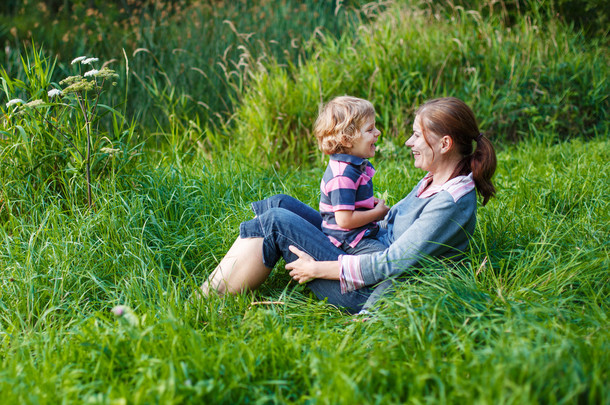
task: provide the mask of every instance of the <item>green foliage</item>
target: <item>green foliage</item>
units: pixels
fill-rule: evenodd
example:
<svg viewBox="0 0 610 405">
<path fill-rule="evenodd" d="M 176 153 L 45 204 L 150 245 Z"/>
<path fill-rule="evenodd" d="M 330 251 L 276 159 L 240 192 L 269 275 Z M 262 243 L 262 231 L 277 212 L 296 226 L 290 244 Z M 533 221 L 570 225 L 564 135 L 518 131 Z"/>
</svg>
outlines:
<svg viewBox="0 0 610 405">
<path fill-rule="evenodd" d="M 113 69 L 123 72 L 117 89 L 106 94 L 113 106 L 130 99 L 125 105 L 126 116 L 135 118 L 146 131 L 155 131 L 154 147 L 170 142 L 171 149 L 190 153 L 198 147 L 210 151 L 225 148 L 237 129 L 240 138 L 254 136 L 242 149 L 281 163 L 306 162 L 318 155 L 309 133 L 320 100 L 345 92 L 375 98 L 385 132 L 393 139 L 404 134 L 402 123 L 421 100 L 449 93 L 462 97 L 474 105 L 488 132 L 501 138 L 520 139 L 531 133 L 529 126 L 551 125 L 563 135 L 603 133 L 608 108 L 607 57 L 606 8 L 598 1 L 553 0 L 544 2 L 525 0 L 459 2 L 398 0 L 374 27 L 366 25 L 394 2 L 244 1 L 231 2 L 191 1 L 76 1 L 11 1 L 0 20 L 0 38 L 8 51 L 0 58 L 10 76 L 24 81 L 18 57 L 25 40 L 44 39 L 45 48 L 59 56 L 57 75 L 69 75 L 68 61 L 76 54 L 94 54 L 119 66 Z M 255 76 L 252 94 L 242 102 L 242 96 Z M 282 106 L 266 106 L 279 94 Z M 234 117 L 236 106 L 254 103 L 264 105 L 241 108 Z M 311 43 L 312 38 L 325 36 L 320 42 Z M 121 94 L 119 88 L 126 88 L 130 95 Z M 185 137 L 177 135 L 181 130 L 190 133 Z M 591 17 L 600 23 L 587 23 Z"/>
<path fill-rule="evenodd" d="M 501 16 L 482 17 L 480 13 L 458 7 L 451 9 L 450 17 L 442 18 L 437 14 L 408 5 L 398 4 L 382 14 L 373 24 L 360 26 L 356 31 L 346 33 L 338 40 L 327 36 L 311 46 L 313 57 L 302 64 L 285 67 L 274 64 L 256 75 L 243 97 L 242 104 L 234 116 L 235 130 L 230 136 L 235 139 L 235 147 L 264 164 L 278 162 L 282 165 L 306 162 L 319 155 L 311 131 L 320 103 L 338 95 L 349 94 L 370 99 L 377 109 L 379 124 L 387 139 L 402 143 L 416 107 L 427 99 L 449 95 L 459 97 L 472 106 L 485 133 L 496 140 L 517 140 L 531 136 L 535 129 L 554 132 L 562 139 L 606 133 L 608 129 L 608 55 L 600 40 L 583 41 L 582 36 L 557 20 L 542 23 L 536 16 L 519 15 L 512 26 L 506 26 Z"/>
<path fill-rule="evenodd" d="M 314 204 L 321 168 L 282 175 L 248 165 L 238 158 L 156 169 L 156 160 L 144 161 L 136 174 L 101 180 L 97 209 L 91 213 L 74 204 L 66 205 L 38 193 L 29 193 L 25 182 L 3 184 L 23 197 L 2 206 L 0 302 L 0 391 L 4 403 L 114 403 L 242 403 L 259 401 L 273 403 L 497 403 L 605 403 L 609 397 L 607 382 L 610 370 L 608 319 L 610 291 L 608 281 L 609 249 L 608 138 L 558 143 L 539 134 L 539 139 L 511 147 L 499 153 L 498 197 L 479 210 L 479 223 L 468 260 L 455 267 L 430 262 L 420 274 L 397 286 L 397 292 L 385 299 L 370 320 L 360 322 L 311 297 L 302 286 L 294 286 L 280 264 L 262 290 L 241 296 L 198 300 L 191 296 L 233 241 L 239 223 L 252 216 L 247 202 L 278 192 L 286 192 Z M 396 159 L 379 161 L 377 189 L 388 191 L 392 204 L 405 195 L 421 175 L 398 150 Z M 129 306 L 136 318 L 116 317 L 117 305 Z"/>
<path fill-rule="evenodd" d="M 604 0 L 589 0 L 585 1 L 579 0 L 558 0 L 557 8 L 559 12 L 567 21 L 572 23 L 577 27 L 582 29 L 589 35 L 607 35 L 610 21 L 610 10 L 607 4 Z"/>
<path fill-rule="evenodd" d="M 128 116 L 137 118 L 147 130 L 165 131 L 181 120 L 180 126 L 188 126 L 188 120 L 198 121 L 204 131 L 209 126 L 219 130 L 232 113 L 251 74 L 265 59 L 274 59 L 281 63 L 294 63 L 306 57 L 302 45 L 316 32 L 326 32 L 337 35 L 354 21 L 367 16 L 359 8 L 367 2 L 363 0 L 340 1 L 296 0 L 230 1 L 188 0 L 104 1 L 62 1 L 52 4 L 42 1 L 16 1 L 11 14 L 0 16 L 0 40 L 10 52 L 0 56 L 1 63 L 13 77 L 17 77 L 14 56 L 24 50 L 21 43 L 34 40 L 41 43 L 59 59 L 58 66 L 64 76 L 69 72 L 68 62 L 77 54 L 95 54 L 103 60 L 123 65 L 125 51 L 129 57 L 130 73 L 136 80 L 126 76 L 119 81 L 131 80 L 135 84 L 128 87 L 130 104 L 126 106 Z M 159 95 L 170 95 L 180 103 L 171 103 L 172 108 L 166 109 Z M 125 96 L 117 90 L 109 93 L 113 106 L 123 100 Z M 123 71 L 124 66 L 117 66 L 114 70 Z"/>
<path fill-rule="evenodd" d="M 602 36 L 608 32 L 607 22 L 610 15 L 610 11 L 603 0 L 511 0 L 495 1 L 481 0 L 477 1 L 455 0 L 450 3 L 451 7 L 462 7 L 476 10 L 484 16 L 498 15 L 508 22 L 514 21 L 519 15 L 534 14 L 538 17 L 542 17 L 546 21 L 558 19 L 585 31 L 587 35 L 596 36 Z M 445 1 L 426 1 L 427 6 L 442 14 L 447 10 Z"/>
</svg>

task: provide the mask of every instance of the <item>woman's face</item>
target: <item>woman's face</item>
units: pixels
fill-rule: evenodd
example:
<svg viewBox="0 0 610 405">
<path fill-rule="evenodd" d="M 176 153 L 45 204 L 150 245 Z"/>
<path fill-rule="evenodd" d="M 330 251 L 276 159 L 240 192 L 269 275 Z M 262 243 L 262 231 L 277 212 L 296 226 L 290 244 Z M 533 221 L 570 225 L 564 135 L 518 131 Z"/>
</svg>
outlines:
<svg viewBox="0 0 610 405">
<path fill-rule="evenodd" d="M 414 158 L 414 166 L 425 171 L 434 172 L 435 168 L 435 161 L 440 155 L 440 137 L 428 131 L 427 134 L 429 145 L 423 135 L 420 118 L 417 114 L 413 126 L 413 134 L 405 143 L 406 146 L 412 149 L 412 153 Z"/>
</svg>

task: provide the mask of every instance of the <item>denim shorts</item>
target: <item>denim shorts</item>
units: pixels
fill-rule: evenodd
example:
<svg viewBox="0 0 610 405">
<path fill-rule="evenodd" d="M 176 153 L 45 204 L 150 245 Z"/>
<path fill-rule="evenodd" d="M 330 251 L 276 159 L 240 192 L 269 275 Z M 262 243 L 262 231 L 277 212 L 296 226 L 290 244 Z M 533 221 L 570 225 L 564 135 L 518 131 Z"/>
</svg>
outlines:
<svg viewBox="0 0 610 405">
<path fill-rule="evenodd" d="M 319 261 L 336 261 L 340 255 L 347 253 L 331 243 L 327 236 L 321 230 L 322 219 L 319 212 L 289 195 L 279 194 L 266 199 L 252 203 L 252 209 L 256 215 L 254 219 L 243 222 L 240 226 L 240 238 L 247 238 L 259 237 L 264 239 L 263 244 L 263 264 L 272 269 L 281 257 L 287 264 L 297 259 L 296 255 L 289 251 L 289 246 L 293 245 Z M 344 308 L 353 313 L 369 307 L 374 302 L 366 301 L 372 298 L 377 299 L 382 291 L 387 289 L 383 282 L 376 287 L 366 287 L 342 294 L 339 280 L 314 279 L 307 283 L 308 288 L 320 299 L 327 299 L 330 304 Z M 369 253 L 382 250 L 388 247 L 374 238 L 366 238 L 358 245 L 356 250 L 350 253 Z M 380 289 L 374 293 L 376 288 Z"/>
</svg>

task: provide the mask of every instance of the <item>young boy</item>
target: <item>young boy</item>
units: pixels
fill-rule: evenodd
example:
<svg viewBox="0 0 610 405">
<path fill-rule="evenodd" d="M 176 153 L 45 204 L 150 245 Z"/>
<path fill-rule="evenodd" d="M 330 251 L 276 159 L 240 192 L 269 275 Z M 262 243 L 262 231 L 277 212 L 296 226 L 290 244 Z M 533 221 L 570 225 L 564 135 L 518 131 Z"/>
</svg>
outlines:
<svg viewBox="0 0 610 405">
<path fill-rule="evenodd" d="M 376 221 L 383 219 L 389 210 L 384 201 L 374 198 L 372 178 L 375 172 L 373 166 L 367 159 L 375 156 L 375 144 L 381 132 L 375 128 L 375 113 L 373 105 L 367 100 L 349 96 L 342 96 L 334 99 L 324 105 L 315 123 L 314 131 L 320 150 L 331 157 L 321 183 L 321 195 L 319 209 L 323 219 L 322 229 L 332 243 L 350 255 L 359 252 L 357 246 L 366 238 L 367 243 L 377 243 L 377 239 L 368 239 L 374 237 L 379 229 Z"/>
</svg>

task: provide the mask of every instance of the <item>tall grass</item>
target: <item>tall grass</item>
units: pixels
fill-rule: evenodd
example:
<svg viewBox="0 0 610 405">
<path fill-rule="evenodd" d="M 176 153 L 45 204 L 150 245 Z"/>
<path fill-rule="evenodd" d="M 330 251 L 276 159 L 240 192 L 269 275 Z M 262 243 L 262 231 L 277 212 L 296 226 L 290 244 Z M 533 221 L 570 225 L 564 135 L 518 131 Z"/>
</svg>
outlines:
<svg viewBox="0 0 610 405">
<path fill-rule="evenodd" d="M 313 204 L 322 168 L 283 174 L 249 165 L 243 157 L 212 162 L 202 159 L 195 165 L 154 169 L 144 162 L 139 173 L 100 183 L 98 211 L 85 213 L 81 206 L 60 204 L 39 194 L 27 194 L 24 183 L 11 183 L 7 186 L 22 190 L 23 200 L 6 202 L 3 207 L 0 342 L 1 351 L 0 394 L 5 403 L 108 402 L 148 403 L 235 402 L 397 403 L 412 402 L 603 403 L 608 401 L 609 335 L 606 325 L 609 310 L 608 265 L 608 140 L 558 142 L 541 139 L 524 142 L 499 153 L 498 197 L 479 210 L 479 225 L 467 260 L 455 268 L 433 262 L 381 303 L 374 316 L 366 322 L 356 322 L 338 310 L 312 298 L 304 287 L 294 285 L 280 265 L 263 289 L 253 294 L 199 301 L 190 296 L 231 244 L 239 222 L 252 217 L 247 202 L 278 192 L 286 192 Z M 388 190 L 392 204 L 405 194 L 421 174 L 405 159 L 379 161 L 378 190 Z M 138 319 L 138 324 L 114 317 L 109 310 L 120 303 L 132 307 Z"/>
<path fill-rule="evenodd" d="M 602 38 L 585 41 L 582 34 L 556 19 L 548 20 L 541 13 L 517 14 L 509 26 L 501 13 L 485 17 L 476 10 L 445 6 L 443 15 L 419 2 L 398 2 L 373 23 L 360 26 L 357 30 L 344 33 L 340 39 L 327 37 L 312 45 L 317 52 L 303 64 L 287 67 L 271 65 L 268 72 L 258 72 L 235 115 L 234 147 L 265 164 L 269 162 L 281 165 L 314 161 L 319 157 L 311 131 L 320 103 L 340 94 L 351 94 L 370 99 L 377 108 L 379 125 L 387 140 L 403 142 L 415 108 L 426 99 L 451 95 L 465 100 L 475 111 L 485 134 L 495 140 L 514 141 L 530 136 L 537 129 L 554 132 L 562 139 L 608 133 L 608 55 Z"/>
<path fill-rule="evenodd" d="M 547 127 L 565 137 L 600 134 L 607 132 L 608 80 L 607 32 L 597 29 L 585 34 L 583 25 L 570 25 L 575 14 L 565 14 L 558 18 L 558 12 L 574 8 L 575 1 L 476 1 L 464 6 L 434 2 L 405 0 L 393 2 L 230 2 L 218 4 L 202 1 L 113 2 L 88 10 L 88 2 L 78 1 L 62 7 L 41 7 L 31 10 L 14 1 L 3 21 L 6 47 L 3 64 L 11 76 L 24 80 L 18 61 L 23 40 L 38 40 L 51 56 L 58 55 L 57 74 L 65 74 L 67 62 L 79 54 L 95 54 L 119 71 L 129 72 L 120 80 L 130 80 L 127 95 L 115 91 L 111 104 L 118 104 L 146 130 L 154 147 L 161 148 L 168 144 L 179 154 L 202 148 L 210 153 L 230 147 L 280 165 L 320 160 L 310 133 L 319 103 L 338 94 L 354 94 L 374 100 L 386 138 L 394 140 L 403 136 L 403 121 L 408 121 L 414 108 L 424 100 L 441 95 L 456 95 L 474 106 L 488 135 L 498 139 L 518 140 L 528 136 L 535 128 Z M 583 4 L 599 11 L 598 4 Z"/>
</svg>

